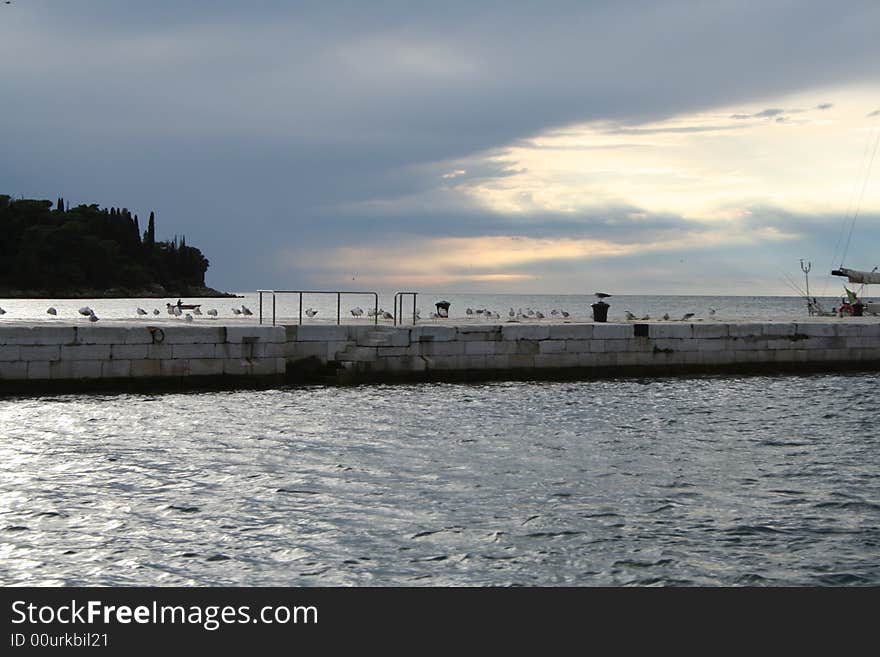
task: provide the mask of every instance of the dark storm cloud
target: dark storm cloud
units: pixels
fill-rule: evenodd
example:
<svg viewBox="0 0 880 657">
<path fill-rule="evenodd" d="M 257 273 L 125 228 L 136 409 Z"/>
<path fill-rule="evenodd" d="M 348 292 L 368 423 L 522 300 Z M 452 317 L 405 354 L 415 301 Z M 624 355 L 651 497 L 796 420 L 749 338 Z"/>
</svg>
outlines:
<svg viewBox="0 0 880 657">
<path fill-rule="evenodd" d="M 873 80 L 880 47 L 875 35 L 880 9 L 874 1 L 832 6 L 824 2 L 742 4 L 738 2 L 558 3 L 456 2 L 416 5 L 412 3 L 238 2 L 63 3 L 34 1 L 6 6 L 0 26 L 0 74 L 3 80 L 1 193 L 86 201 L 158 212 L 160 229 L 185 234 L 212 257 L 209 281 L 221 287 L 256 287 L 267 274 L 272 249 L 302 243 L 334 245 L 369 232 L 374 236 L 401 230 L 406 219 L 374 210 L 369 203 L 405 198 L 446 186 L 447 164 L 574 122 L 604 120 L 625 128 L 682 112 L 752 103 L 809 88 Z M 427 232 L 459 227 L 475 234 L 514 228 L 528 232 L 545 220 L 549 231 L 564 230 L 565 221 L 537 215 L 525 220 L 462 209 L 445 214 L 424 211 L 411 220 Z M 503 166 L 495 170 L 464 167 L 472 178 L 510 175 Z"/>
</svg>

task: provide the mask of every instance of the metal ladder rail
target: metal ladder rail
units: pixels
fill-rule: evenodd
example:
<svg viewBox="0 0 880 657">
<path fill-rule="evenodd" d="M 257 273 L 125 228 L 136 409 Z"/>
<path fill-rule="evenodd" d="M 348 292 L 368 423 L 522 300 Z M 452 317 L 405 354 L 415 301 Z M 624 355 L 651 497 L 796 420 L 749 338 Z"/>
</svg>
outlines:
<svg viewBox="0 0 880 657">
<path fill-rule="evenodd" d="M 365 295 L 372 296 L 374 301 L 374 324 L 378 325 L 378 293 L 370 291 L 337 291 L 315 290 L 271 290 L 261 289 L 257 291 L 259 295 L 259 323 L 263 324 L 263 294 L 272 294 L 272 326 L 276 325 L 277 321 L 276 308 L 276 295 L 283 294 L 297 294 L 299 303 L 298 312 L 298 323 L 302 326 L 303 300 L 303 295 L 310 294 L 332 295 L 335 294 L 337 298 L 337 325 L 341 324 L 341 295 Z"/>
<path fill-rule="evenodd" d="M 417 321 L 417 298 L 418 292 L 408 291 L 401 291 L 394 294 L 394 325 L 403 324 L 404 319 L 403 312 L 404 296 L 412 296 L 413 304 L 412 321 L 414 326 Z"/>
</svg>

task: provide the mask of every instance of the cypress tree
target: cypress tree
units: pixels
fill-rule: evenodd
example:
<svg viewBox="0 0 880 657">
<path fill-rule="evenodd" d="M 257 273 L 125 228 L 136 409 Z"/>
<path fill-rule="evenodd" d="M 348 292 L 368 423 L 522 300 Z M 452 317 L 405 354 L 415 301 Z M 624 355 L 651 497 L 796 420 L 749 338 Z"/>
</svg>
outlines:
<svg viewBox="0 0 880 657">
<path fill-rule="evenodd" d="M 154 212 L 151 211 L 148 222 L 147 235 L 145 242 L 151 246 L 155 244 L 155 221 Z"/>
<path fill-rule="evenodd" d="M 138 243 L 141 243 L 141 235 L 139 227 L 138 217 L 136 213 L 134 216 L 134 229 L 135 237 Z"/>
</svg>

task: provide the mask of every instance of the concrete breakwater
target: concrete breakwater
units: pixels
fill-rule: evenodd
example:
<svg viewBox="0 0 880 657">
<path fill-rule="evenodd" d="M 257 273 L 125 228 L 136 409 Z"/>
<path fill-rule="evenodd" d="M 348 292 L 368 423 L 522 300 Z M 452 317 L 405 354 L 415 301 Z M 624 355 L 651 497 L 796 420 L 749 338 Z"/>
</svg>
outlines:
<svg viewBox="0 0 880 657">
<path fill-rule="evenodd" d="M 366 325 L 212 326 L 166 322 L 156 325 L 125 323 L 99 325 L 7 325 L 0 327 L 0 383 L 5 390 L 48 384 L 70 389 L 104 382 L 109 387 L 128 383 L 175 384 L 186 387 L 220 383 L 226 385 L 291 381 L 314 381 L 336 383 L 397 379 L 570 378 L 635 374 L 653 376 L 697 372 L 880 369 L 880 323 L 874 317 L 858 321 L 818 321 L 766 323 L 668 323 L 432 324 L 399 327 Z"/>
</svg>

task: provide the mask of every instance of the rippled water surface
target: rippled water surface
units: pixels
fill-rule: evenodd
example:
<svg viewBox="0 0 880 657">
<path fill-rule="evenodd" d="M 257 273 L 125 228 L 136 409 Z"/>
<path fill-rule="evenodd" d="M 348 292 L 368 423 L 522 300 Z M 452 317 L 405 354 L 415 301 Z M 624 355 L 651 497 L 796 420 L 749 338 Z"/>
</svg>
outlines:
<svg viewBox="0 0 880 657">
<path fill-rule="evenodd" d="M 151 395 L 70 396 L 0 399 L 0 514 L 0 584 L 46 585 L 875 585 L 880 584 L 880 411 L 877 374 L 841 376 L 661 379 L 550 383 L 432 384 Z"/>
</svg>

